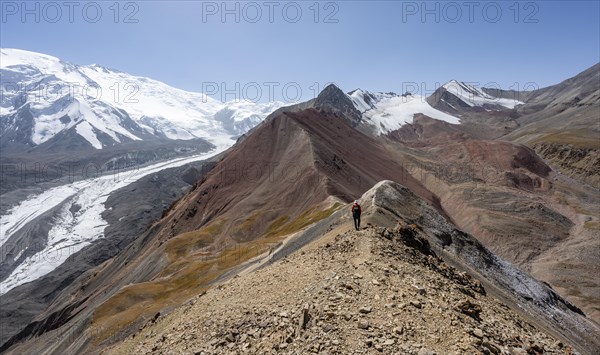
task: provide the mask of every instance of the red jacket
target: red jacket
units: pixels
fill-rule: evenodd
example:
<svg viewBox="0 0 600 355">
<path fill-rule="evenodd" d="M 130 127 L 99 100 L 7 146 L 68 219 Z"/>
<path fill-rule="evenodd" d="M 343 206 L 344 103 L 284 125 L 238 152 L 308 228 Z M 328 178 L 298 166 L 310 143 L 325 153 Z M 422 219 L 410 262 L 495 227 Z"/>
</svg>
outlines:
<svg viewBox="0 0 600 355">
<path fill-rule="evenodd" d="M 355 212 L 355 208 L 358 211 L 358 215 L 360 215 L 362 211 L 361 212 L 361 207 L 356 202 L 354 205 L 353 203 L 352 210 L 353 215 Z"/>
</svg>

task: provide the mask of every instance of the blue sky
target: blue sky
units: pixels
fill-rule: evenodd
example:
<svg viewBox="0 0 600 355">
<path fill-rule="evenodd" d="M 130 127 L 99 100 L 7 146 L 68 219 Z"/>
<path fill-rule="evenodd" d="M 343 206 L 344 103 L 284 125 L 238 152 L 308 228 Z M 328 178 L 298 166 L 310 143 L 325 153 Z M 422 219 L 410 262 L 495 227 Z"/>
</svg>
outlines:
<svg viewBox="0 0 600 355">
<path fill-rule="evenodd" d="M 77 64 L 99 64 L 136 75 L 150 77 L 189 91 L 211 91 L 216 99 L 230 99 L 241 95 L 254 100 L 260 89 L 260 102 L 271 99 L 290 100 L 297 98 L 308 99 L 330 81 L 347 91 L 358 87 L 373 91 L 412 91 L 427 94 L 448 80 L 455 79 L 483 85 L 517 89 L 548 86 L 572 76 L 600 61 L 600 1 L 427 1 L 366 1 L 230 2 L 170 1 L 106 2 L 76 2 L 70 8 L 60 1 L 52 3 L 29 1 L 24 9 L 22 1 L 2 1 L 0 9 L 0 46 L 46 53 Z"/>
</svg>

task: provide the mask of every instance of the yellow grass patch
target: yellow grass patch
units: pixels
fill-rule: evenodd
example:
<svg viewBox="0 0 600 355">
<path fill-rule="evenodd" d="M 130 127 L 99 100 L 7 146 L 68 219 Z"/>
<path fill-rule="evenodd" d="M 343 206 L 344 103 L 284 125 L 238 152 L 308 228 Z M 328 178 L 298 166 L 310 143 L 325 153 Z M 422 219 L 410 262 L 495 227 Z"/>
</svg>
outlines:
<svg viewBox="0 0 600 355">
<path fill-rule="evenodd" d="M 223 230 L 225 219 L 217 220 L 198 230 L 181 234 L 169 240 L 164 247 L 170 263 L 154 280 L 126 286 L 97 308 L 93 316 L 92 340 L 96 345 L 108 339 L 134 322 L 142 318 L 149 318 L 166 307 L 178 305 L 205 290 L 220 276 L 247 261 L 268 251 L 272 245 L 278 243 L 286 236 L 327 217 L 343 206 L 341 203 L 336 203 L 323 211 L 315 207 L 308 209 L 297 218 L 288 222 L 289 217 L 283 216 L 272 222 L 264 236 L 253 241 L 242 243 L 226 249 L 217 255 L 201 254 L 198 250 L 211 244 Z M 252 225 L 257 215 L 254 215 L 239 226 L 241 230 Z"/>
</svg>

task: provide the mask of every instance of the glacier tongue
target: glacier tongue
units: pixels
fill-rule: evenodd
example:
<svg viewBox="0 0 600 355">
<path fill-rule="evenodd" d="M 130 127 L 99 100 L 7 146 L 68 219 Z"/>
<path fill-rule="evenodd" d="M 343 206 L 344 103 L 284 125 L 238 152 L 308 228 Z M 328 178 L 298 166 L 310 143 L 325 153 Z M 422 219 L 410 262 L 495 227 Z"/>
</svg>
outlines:
<svg viewBox="0 0 600 355">
<path fill-rule="evenodd" d="M 0 246 L 7 242 L 11 236 L 28 223 L 34 221 L 38 217 L 56 207 L 60 208 L 59 217 L 52 221 L 52 225 L 48 233 L 48 239 L 46 245 L 40 251 L 24 260 L 4 281 L 0 282 L 0 294 L 4 294 L 15 287 L 34 280 L 47 274 L 66 261 L 69 256 L 102 237 L 107 223 L 101 215 L 105 208 L 104 204 L 111 193 L 136 181 L 149 174 L 165 169 L 184 165 L 188 163 L 207 159 L 222 152 L 232 145 L 235 141 L 231 140 L 218 146 L 213 151 L 202 154 L 155 164 L 136 170 L 121 172 L 118 176 L 106 175 L 98 178 L 85 180 L 53 188 L 41 194 L 29 197 L 18 205 L 9 210 L 7 214 L 0 217 Z"/>
</svg>

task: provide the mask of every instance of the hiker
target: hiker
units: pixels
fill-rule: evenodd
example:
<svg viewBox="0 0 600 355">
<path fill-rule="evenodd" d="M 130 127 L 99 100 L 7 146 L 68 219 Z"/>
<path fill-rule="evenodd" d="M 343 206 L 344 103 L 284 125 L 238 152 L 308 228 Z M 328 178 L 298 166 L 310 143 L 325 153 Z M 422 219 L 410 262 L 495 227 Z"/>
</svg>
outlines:
<svg viewBox="0 0 600 355">
<path fill-rule="evenodd" d="M 360 222 L 361 208 L 356 199 L 352 207 L 352 214 L 353 216 L 355 229 L 358 231 L 360 228 Z"/>
</svg>

